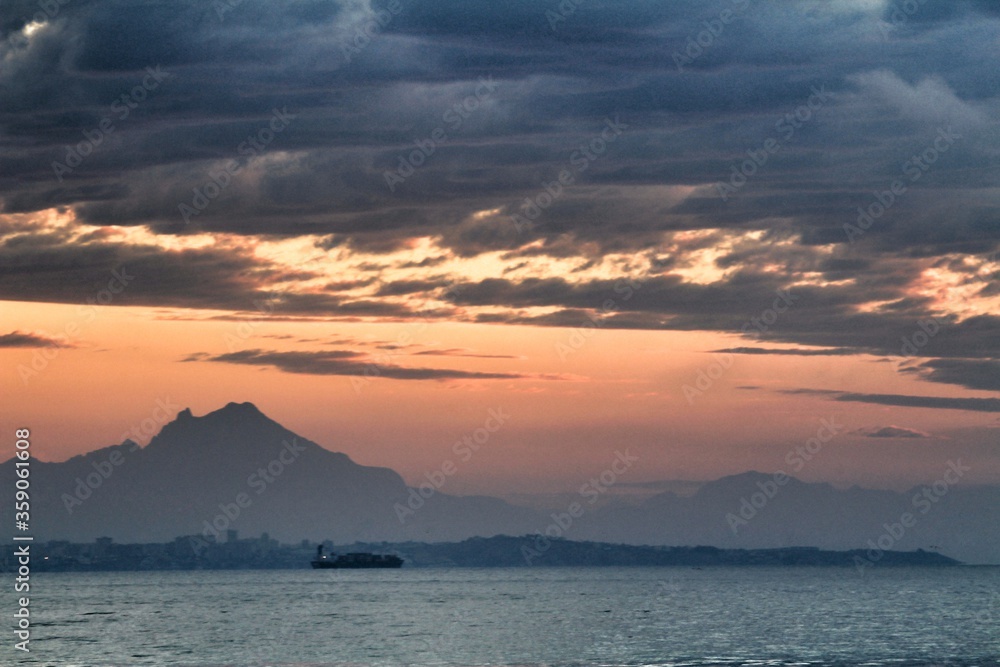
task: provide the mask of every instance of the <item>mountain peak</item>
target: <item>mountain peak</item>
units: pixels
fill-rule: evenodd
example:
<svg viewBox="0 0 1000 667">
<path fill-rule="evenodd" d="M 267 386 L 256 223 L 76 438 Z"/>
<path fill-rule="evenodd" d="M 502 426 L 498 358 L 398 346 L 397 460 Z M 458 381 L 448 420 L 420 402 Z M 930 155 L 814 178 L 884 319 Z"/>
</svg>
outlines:
<svg viewBox="0 0 1000 667">
<path fill-rule="evenodd" d="M 223 407 L 207 413 L 199 417 L 194 416 L 191 408 L 187 407 L 177 413 L 173 421 L 181 423 L 189 423 L 197 420 L 208 419 L 236 420 L 243 421 L 248 419 L 261 418 L 273 422 L 251 402 L 230 402 Z"/>
<path fill-rule="evenodd" d="M 293 435 L 276 422 L 265 415 L 251 402 L 240 403 L 230 402 L 223 407 L 201 416 L 194 416 L 190 408 L 186 408 L 177 413 L 173 421 L 164 425 L 160 432 L 152 438 L 148 447 L 154 452 L 171 447 L 179 447 L 184 450 L 208 447 L 216 449 L 224 443 L 230 444 L 277 440 Z"/>
<path fill-rule="evenodd" d="M 266 417 L 253 403 L 249 402 L 238 403 L 236 402 L 230 402 L 222 408 L 206 415 L 206 417 L 216 415 L 230 415 L 243 417 L 256 416 Z"/>
<path fill-rule="evenodd" d="M 199 417 L 194 416 L 189 407 L 176 414 L 175 422 L 190 423 L 197 421 L 206 420 L 210 423 L 223 423 L 274 422 L 262 412 L 252 402 L 229 402 L 223 407 L 207 413 Z"/>
</svg>

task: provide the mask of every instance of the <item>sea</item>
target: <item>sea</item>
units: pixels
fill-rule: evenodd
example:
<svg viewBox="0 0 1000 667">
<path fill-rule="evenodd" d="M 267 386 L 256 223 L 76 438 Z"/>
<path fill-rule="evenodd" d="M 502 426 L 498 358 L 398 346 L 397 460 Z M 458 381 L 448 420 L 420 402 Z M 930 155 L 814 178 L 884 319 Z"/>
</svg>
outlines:
<svg viewBox="0 0 1000 667">
<path fill-rule="evenodd" d="M 199 571 L 32 574 L 31 583 L 31 653 L 13 651 L 13 625 L 5 640 L 0 664 L 78 665 L 303 666 L 367 667 L 404 665 L 602 667 L 623 666 L 888 667 L 1000 665 L 1000 567 L 892 568 L 875 566 L 862 573 L 852 568 L 564 568 L 224 571 Z M 3 597 L 5 608 L 13 609 L 14 597 L 8 590 Z"/>
</svg>

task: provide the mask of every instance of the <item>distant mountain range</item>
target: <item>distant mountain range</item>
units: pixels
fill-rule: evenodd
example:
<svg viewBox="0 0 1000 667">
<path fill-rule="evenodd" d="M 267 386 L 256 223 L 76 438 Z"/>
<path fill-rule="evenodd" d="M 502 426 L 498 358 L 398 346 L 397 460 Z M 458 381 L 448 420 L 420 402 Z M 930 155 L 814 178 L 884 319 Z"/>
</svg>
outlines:
<svg viewBox="0 0 1000 667">
<path fill-rule="evenodd" d="M 104 535 L 121 542 L 165 542 L 183 534 L 223 535 L 228 528 L 247 536 L 265 533 L 284 542 L 327 539 L 337 543 L 368 542 L 447 542 L 470 538 L 539 533 L 567 539 L 654 545 L 709 545 L 724 548 L 818 547 L 822 549 L 935 550 L 968 563 L 1000 563 L 1000 487 L 962 486 L 959 469 L 951 475 L 958 483 L 901 493 L 855 488 L 845 490 L 752 472 L 705 483 L 695 494 L 660 493 L 635 506 L 591 506 L 584 495 L 561 511 L 533 509 L 482 496 L 455 496 L 437 492 L 425 499 L 391 469 L 357 465 L 345 454 L 332 452 L 285 429 L 249 403 L 233 404 L 199 418 L 184 410 L 143 448 L 128 441 L 59 463 L 32 462 L 32 531 L 36 539 L 90 541 Z M 14 488 L 13 458 L 0 467 L 3 488 Z M 4 502 L 0 515 L 7 526 L 13 524 L 13 504 Z"/>
</svg>

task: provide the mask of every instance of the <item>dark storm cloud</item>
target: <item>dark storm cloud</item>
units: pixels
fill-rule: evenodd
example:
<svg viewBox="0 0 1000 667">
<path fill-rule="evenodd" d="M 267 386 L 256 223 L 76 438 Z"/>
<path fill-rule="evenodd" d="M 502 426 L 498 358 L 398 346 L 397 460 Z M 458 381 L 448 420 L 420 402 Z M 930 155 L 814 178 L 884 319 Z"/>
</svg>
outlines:
<svg viewBox="0 0 1000 667">
<path fill-rule="evenodd" d="M 901 13 L 897 10 L 903 8 L 903 2 L 892 2 L 886 7 L 883 16 L 886 21 L 902 27 L 915 27 L 924 24 L 933 24 L 956 19 L 964 15 L 978 12 L 985 14 L 1000 15 L 1000 6 L 991 0 L 924 0 L 917 4 L 917 11 L 909 8 Z"/>
<path fill-rule="evenodd" d="M 422 293 L 431 292 L 442 286 L 443 281 L 427 280 L 409 280 L 405 281 L 397 281 L 382 285 L 377 292 L 377 296 L 396 296 L 417 293 Z"/>
<path fill-rule="evenodd" d="M 413 353 L 414 356 L 442 356 L 491 359 L 517 359 L 518 357 L 514 355 L 500 355 L 476 353 L 471 351 L 457 348 L 449 348 L 445 349 L 439 349 L 425 350 Z"/>
<path fill-rule="evenodd" d="M 806 101 L 815 84 L 843 93 L 858 87 L 849 77 L 866 72 L 887 53 L 908 68 L 913 44 L 903 38 L 877 40 L 880 16 L 834 9 L 804 25 L 815 4 L 716 2 L 585 3 L 556 25 L 548 15 L 559 3 L 423 2 L 404 6 L 349 63 L 343 50 L 366 20 L 333 2 L 264 3 L 247 0 L 219 17 L 211 4 L 188 2 L 133 4 L 109 0 L 70 3 L 24 47 L 7 46 L 13 57 L 3 82 L 15 92 L 2 107 L 4 124 L 22 139 L 4 158 L 21 181 L 4 192 L 6 210 L 29 210 L 58 203 L 76 203 L 87 221 L 150 224 L 169 231 L 182 203 L 268 118 L 273 108 L 287 106 L 298 119 L 268 150 L 290 151 L 283 169 L 239 180 L 196 221 L 201 227 L 252 233 L 340 232 L 354 236 L 456 226 L 470 211 L 499 204 L 512 211 L 564 166 L 575 148 L 598 132 L 605 117 L 620 113 L 633 127 L 606 158 L 594 161 L 580 183 L 632 185 L 709 184 L 724 178 L 734 160 L 775 132 L 774 123 Z M 869 144 L 920 137 L 911 125 L 887 125 L 870 103 L 857 115 L 848 100 L 824 122 L 817 120 L 797 134 L 730 207 L 709 196 L 701 201 L 701 224 L 757 225 L 772 215 L 794 214 L 810 236 L 840 229 L 839 218 L 869 192 L 869 184 L 850 177 L 859 163 L 879 158 Z M 623 197 L 581 219 L 580 212 L 607 199 L 577 188 L 547 212 L 542 236 L 568 230 L 609 244 L 630 227 L 638 244 L 644 231 L 699 226 L 689 205 L 670 214 Z M 84 164 L 61 184 L 51 175 L 51 162 L 109 113 L 111 102 L 137 85 L 146 68 L 160 66 L 171 75 L 126 118 Z M 439 125 L 450 139 L 394 194 L 387 190 L 383 174 Z M 678 72 L 674 57 L 724 8 L 743 10 L 691 65 Z M 457 127 L 443 115 L 490 74 L 498 78 L 498 92 Z M 964 3 L 938 20 L 941 30 L 967 26 L 978 3 Z M 22 1 L 4 11 L 8 38 L 38 6 Z M 958 86 L 973 67 L 946 53 Z M 765 75 L 755 68 L 783 60 L 787 71 Z M 86 185 L 95 191 L 90 200 L 73 191 Z M 923 63 L 940 63 L 938 53 L 924 53 Z M 923 6 L 919 18 L 935 16 L 931 6 Z M 836 155 L 825 154 L 832 144 L 843 150 Z M 780 54 L 795 50 L 795 64 Z"/>
<path fill-rule="evenodd" d="M 805 388 L 782 390 L 778 393 L 792 395 L 824 397 L 833 400 L 845 402 L 855 402 L 904 407 L 959 410 L 987 412 L 1000 412 L 1000 399 L 994 398 L 960 398 L 904 395 L 890 394 L 869 394 Z"/>
<path fill-rule="evenodd" d="M 927 380 L 960 385 L 970 389 L 993 391 L 1000 391 L 1000 361 L 957 359 L 937 359 L 921 364 L 920 368 L 931 371 L 922 377 Z"/>
<path fill-rule="evenodd" d="M 182 306 L 250 310 L 253 299 L 263 296 L 257 289 L 275 275 L 267 264 L 259 264 L 235 251 L 205 250 L 163 251 L 160 247 L 113 243 L 70 245 L 57 235 L 0 239 L 0 294 L 9 299 L 32 301 L 93 302 L 107 292 L 100 304 Z"/>
<path fill-rule="evenodd" d="M 900 2 L 869 10 L 850 0 L 611 2 L 440 0 L 362 3 L 245 0 L 231 5 L 186 1 L 75 0 L 64 4 L 28 37 L 21 30 L 40 11 L 37 2 L 17 0 L 0 8 L 0 206 L 8 214 L 65 206 L 94 225 L 146 225 L 162 235 L 220 231 L 263 236 L 323 235 L 322 249 L 382 253 L 404 249 L 415 237 L 430 237 L 461 258 L 501 249 L 510 265 L 547 256 L 597 262 L 609 252 L 657 256 L 664 271 L 681 269 L 697 241 L 675 253 L 663 250 L 664 233 L 694 230 L 763 233 L 728 249 L 712 261 L 732 274 L 715 285 L 691 284 L 672 274 L 652 277 L 626 301 L 613 281 L 572 282 L 540 278 L 465 282 L 456 305 L 507 306 L 511 311 L 470 314 L 475 320 L 580 326 L 610 298 L 616 307 L 601 320 L 608 327 L 722 330 L 773 342 L 901 355 L 935 304 L 911 288 L 936 261 L 959 273 L 970 270 L 945 254 L 988 256 L 1000 247 L 1000 176 L 997 171 L 1000 71 L 989 57 L 1000 37 L 1000 9 L 986 0 L 928 0 L 904 18 L 894 13 Z M 65 301 L 84 299 L 119 264 L 142 273 L 119 302 L 243 309 L 279 280 L 266 266 L 224 249 L 175 254 L 122 246 L 34 248 L 23 240 L 2 247 L 0 289 L 6 298 Z M 426 276 L 381 284 L 373 297 L 345 299 L 336 292 L 373 281 L 363 274 L 335 284 L 324 294 L 284 292 L 281 306 L 291 315 L 409 317 L 397 298 L 423 292 L 439 296 L 446 280 Z M 1000 358 L 999 317 L 985 315 L 957 323 L 947 319 L 919 355 L 941 358 Z M 799 300 L 768 329 L 743 327 L 768 309 L 776 291 L 808 276 L 836 283 L 792 288 Z M 858 236 L 844 231 L 898 180 L 906 187 Z M 995 389 L 989 378 L 940 367 L 925 369 L 927 379 Z M 246 148 L 268 126 L 277 108 L 291 118 L 260 150 Z M 584 160 L 609 121 L 617 118 L 625 129 Z M 52 162 L 66 163 L 83 142 L 90 153 L 58 179 Z M 224 182 L 187 221 L 178 208 Z M 510 220 L 534 208 L 532 226 L 519 230 Z M 934 162 L 912 172 L 914 160 L 934 149 Z M 512 311 L 534 306 L 553 308 L 543 316 Z M 433 270 L 439 259 L 423 259 L 406 266 Z M 390 189 L 386 173 L 408 174 Z M 713 236 L 701 242 L 723 248 L 725 239 Z M 564 170 L 573 182 L 553 187 Z"/>
<path fill-rule="evenodd" d="M 881 428 L 868 429 L 860 432 L 864 437 L 873 438 L 895 438 L 922 439 L 930 437 L 927 433 L 913 429 L 895 426 L 886 426 Z"/>
<path fill-rule="evenodd" d="M 723 353 L 757 355 L 780 355 L 803 356 L 839 356 L 854 355 L 858 354 L 858 350 L 847 348 L 815 349 L 764 348 L 742 347 L 735 347 L 726 349 L 713 351 L 713 353 Z"/>
<path fill-rule="evenodd" d="M 844 393 L 835 399 L 839 401 L 870 403 L 884 405 L 919 408 L 928 408 L 991 412 L 1000 412 L 1000 399 L 992 398 L 957 398 L 879 394 Z"/>
<path fill-rule="evenodd" d="M 622 279 L 572 284 L 561 278 L 511 280 L 489 279 L 474 283 L 456 284 L 453 299 L 459 305 L 498 305 L 516 308 L 539 306 L 567 306 L 562 313 L 529 318 L 512 314 L 507 321 L 564 326 L 578 326 L 592 321 L 586 309 L 613 311 L 615 318 L 631 318 L 630 328 L 660 328 L 725 331 L 764 340 L 874 353 L 893 354 L 904 360 L 914 355 L 1000 357 L 1000 318 L 992 316 L 971 317 L 958 324 L 940 317 L 932 323 L 922 308 L 922 302 L 900 303 L 898 309 L 887 308 L 881 313 L 858 313 L 853 305 L 870 300 L 892 300 L 903 295 L 906 282 L 893 275 L 891 266 L 885 274 L 875 271 L 862 277 L 856 285 L 783 289 L 780 276 L 740 272 L 719 283 L 696 285 L 683 282 L 677 277 L 656 277 L 631 283 Z M 777 304 L 785 309 L 767 324 L 769 311 Z M 935 334 L 928 340 L 921 323 Z M 921 343 L 919 349 L 911 342 L 915 340 Z"/>
<path fill-rule="evenodd" d="M 281 317 L 411 317 L 415 314 L 403 305 L 381 300 L 349 299 L 334 293 L 307 293 L 282 290 L 283 283 L 313 275 L 307 271 L 291 271 L 254 257 L 243 247 L 219 247 L 204 249 L 166 250 L 157 246 L 116 242 L 67 244 L 61 233 L 0 237 L 0 295 L 7 299 L 29 301 L 55 301 L 104 305 L 185 307 L 265 313 L 273 321 Z M 443 310 L 425 309 L 420 312 L 422 318 L 437 318 L 448 314 Z"/>
<path fill-rule="evenodd" d="M 201 362 L 217 362 L 272 367 L 288 373 L 377 377 L 406 380 L 491 379 L 557 379 L 559 376 L 547 376 L 512 373 L 499 373 L 468 371 L 453 369 L 404 367 L 387 362 L 380 362 L 378 357 L 373 359 L 367 355 L 348 350 L 312 351 L 293 351 L 287 352 L 256 350 L 246 350 L 237 352 L 215 355 L 198 354 L 190 356 L 184 361 Z"/>
<path fill-rule="evenodd" d="M 64 348 L 73 346 L 65 341 L 61 341 L 48 336 L 16 330 L 6 334 L 0 334 L 0 348 L 21 348 L 28 347 L 32 348 L 49 347 Z"/>
</svg>

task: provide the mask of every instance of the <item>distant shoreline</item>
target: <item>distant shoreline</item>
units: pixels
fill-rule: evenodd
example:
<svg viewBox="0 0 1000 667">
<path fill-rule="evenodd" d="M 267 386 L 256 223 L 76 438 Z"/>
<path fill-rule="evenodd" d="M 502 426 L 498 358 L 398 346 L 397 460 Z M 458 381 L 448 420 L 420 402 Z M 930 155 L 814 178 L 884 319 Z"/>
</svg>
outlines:
<svg viewBox="0 0 1000 667">
<path fill-rule="evenodd" d="M 877 567 L 974 567 L 935 552 L 918 551 L 825 550 L 813 547 L 795 547 L 756 549 L 726 549 L 708 546 L 683 547 L 643 546 L 550 539 L 541 554 L 537 549 L 536 536 L 498 536 L 445 543 L 404 542 L 400 543 L 358 543 L 338 546 L 324 543 L 331 552 L 366 552 L 394 554 L 404 558 L 404 568 L 646 567 L 850 567 L 862 572 Z M 33 572 L 151 571 L 306 569 L 318 543 L 304 540 L 295 545 L 281 544 L 265 535 L 260 538 L 236 539 L 220 543 L 197 536 L 184 536 L 167 543 L 117 544 L 107 537 L 87 544 L 56 541 L 34 543 L 32 550 Z M 8 545 L 0 549 L 0 568 L 9 572 L 17 568 L 12 546 Z"/>
</svg>

